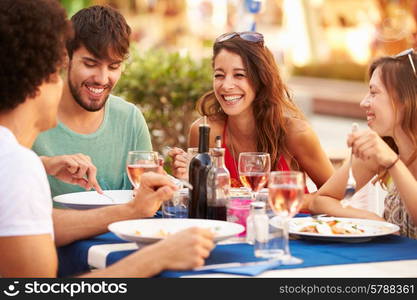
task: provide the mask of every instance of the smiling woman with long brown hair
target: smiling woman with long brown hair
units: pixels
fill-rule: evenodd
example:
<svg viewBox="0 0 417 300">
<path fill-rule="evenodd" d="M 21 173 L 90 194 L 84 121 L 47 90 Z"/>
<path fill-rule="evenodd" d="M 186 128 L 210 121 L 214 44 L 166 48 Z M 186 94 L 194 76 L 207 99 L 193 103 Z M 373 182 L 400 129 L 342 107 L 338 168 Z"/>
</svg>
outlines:
<svg viewBox="0 0 417 300">
<path fill-rule="evenodd" d="M 222 35 L 216 39 L 213 48 L 213 90 L 203 95 L 196 105 L 200 114 L 208 116 L 208 121 L 211 128 L 212 136 L 221 136 L 226 149 L 225 156 L 226 165 L 230 172 L 233 186 L 240 186 L 236 160 L 241 152 L 265 152 L 270 153 L 272 170 L 287 170 L 292 169 L 305 171 L 315 184 L 319 187 L 332 175 L 333 169 L 331 164 L 320 145 L 318 138 L 306 121 L 302 113 L 293 102 L 287 89 L 281 78 L 273 56 L 269 49 L 265 46 L 262 34 L 255 32 L 235 32 Z M 174 175 L 181 177 L 185 175 L 186 158 L 178 148 L 170 152 L 175 159 L 173 166 Z M 198 128 L 203 119 L 197 119 L 191 127 L 189 137 L 189 147 L 195 147 L 198 142 Z M 214 147 L 214 138 L 209 143 Z"/>
<path fill-rule="evenodd" d="M 393 57 L 383 57 L 374 61 L 369 70 L 370 81 L 368 93 L 362 101 L 361 106 L 366 112 L 369 129 L 350 134 L 347 141 L 353 152 L 352 169 L 357 185 L 356 190 L 358 190 L 373 178 L 374 183 L 378 181 L 389 191 L 386 197 L 383 219 L 374 213 L 350 207 L 342 207 L 339 201 L 343 196 L 348 170 L 348 163 L 347 161 L 318 192 L 318 196 L 311 204 L 311 208 L 314 212 L 331 214 L 335 216 L 354 217 L 385 220 L 400 226 L 400 234 L 417 239 L 417 184 L 416 180 L 417 170 L 417 77 L 416 69 L 417 63 L 417 55 L 410 49 Z"/>
</svg>

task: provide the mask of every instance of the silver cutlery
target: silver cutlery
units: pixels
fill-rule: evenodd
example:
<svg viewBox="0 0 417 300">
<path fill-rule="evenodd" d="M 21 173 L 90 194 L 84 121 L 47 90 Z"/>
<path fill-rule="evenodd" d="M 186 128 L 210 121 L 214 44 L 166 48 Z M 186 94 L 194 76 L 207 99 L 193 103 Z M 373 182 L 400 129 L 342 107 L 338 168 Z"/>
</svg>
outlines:
<svg viewBox="0 0 417 300">
<path fill-rule="evenodd" d="M 318 220 L 323 217 L 327 217 L 330 215 L 324 214 L 318 214 L 310 216 L 313 218 L 311 219 Z"/>
<path fill-rule="evenodd" d="M 218 264 L 205 265 L 205 266 L 194 268 L 193 271 L 201 271 L 218 269 L 231 268 L 243 267 L 250 266 L 267 265 L 271 265 L 271 267 L 275 267 L 279 265 L 280 260 L 278 259 L 272 259 L 270 260 L 263 261 L 247 262 L 243 263 L 239 262 L 224 263 Z"/>
<path fill-rule="evenodd" d="M 103 191 L 103 194 L 100 195 L 104 196 L 112 201 L 112 203 L 116 203 L 115 199 L 108 195 Z"/>
<path fill-rule="evenodd" d="M 193 189 L 193 186 L 188 182 L 184 180 L 176 178 L 168 174 L 169 175 L 167 175 L 172 182 L 177 185 L 181 187 L 184 186 L 191 190 Z"/>
<path fill-rule="evenodd" d="M 115 199 L 114 199 L 110 196 L 106 194 L 105 194 L 104 190 L 102 194 L 98 193 L 97 189 L 96 191 L 97 193 L 111 200 L 113 202 L 111 203 L 116 203 Z M 84 177 L 81 179 L 84 180 L 87 184 L 88 180 L 88 179 Z"/>
<path fill-rule="evenodd" d="M 352 170 L 352 164 L 353 150 L 352 148 L 350 152 L 348 178 L 345 190 L 344 198 L 341 202 L 342 207 L 346 207 L 348 206 L 353 195 L 355 194 L 356 190 L 356 181 L 353 175 Z M 357 131 L 358 129 L 358 124 L 353 122 L 352 127 L 352 133 Z"/>
</svg>

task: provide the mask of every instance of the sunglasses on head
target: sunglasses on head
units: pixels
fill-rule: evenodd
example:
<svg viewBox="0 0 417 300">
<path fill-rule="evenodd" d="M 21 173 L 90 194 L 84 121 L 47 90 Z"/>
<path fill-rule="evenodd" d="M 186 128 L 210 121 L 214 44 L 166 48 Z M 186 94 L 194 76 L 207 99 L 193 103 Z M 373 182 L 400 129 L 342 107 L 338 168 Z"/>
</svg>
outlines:
<svg viewBox="0 0 417 300">
<path fill-rule="evenodd" d="M 415 75 L 417 75 L 416 70 L 411 54 L 414 53 L 414 49 L 412 48 L 405 50 L 401 52 L 396 55 L 392 56 L 395 58 L 400 58 L 406 56 L 408 56 L 411 66 Z"/>
<path fill-rule="evenodd" d="M 215 43 L 218 43 L 226 41 L 236 36 L 238 36 L 243 40 L 255 43 L 260 43 L 263 47 L 264 39 L 264 38 L 262 34 L 257 32 L 250 31 L 247 31 L 243 32 L 235 32 L 227 33 L 220 35 L 217 39 L 216 37 Z"/>
</svg>

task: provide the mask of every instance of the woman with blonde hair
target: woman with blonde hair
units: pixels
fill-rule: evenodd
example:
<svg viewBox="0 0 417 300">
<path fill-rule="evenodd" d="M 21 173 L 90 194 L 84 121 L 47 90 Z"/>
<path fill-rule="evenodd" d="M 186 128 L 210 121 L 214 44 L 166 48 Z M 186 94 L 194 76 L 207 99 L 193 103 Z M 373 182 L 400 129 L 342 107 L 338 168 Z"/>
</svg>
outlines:
<svg viewBox="0 0 417 300">
<path fill-rule="evenodd" d="M 214 136 L 221 136 L 225 153 L 225 162 L 232 178 L 232 186 L 240 186 L 237 163 L 240 152 L 268 152 L 271 157 L 271 165 L 273 170 L 288 170 L 293 169 L 305 171 L 315 184 L 319 187 L 332 175 L 333 168 L 322 148 L 316 135 L 310 126 L 305 120 L 302 113 L 293 102 L 287 89 L 280 76 L 278 67 L 270 50 L 265 46 L 262 34 L 255 32 L 234 32 L 224 34 L 217 38 L 214 44 L 212 61 L 213 71 L 213 90 L 202 96 L 197 103 L 197 109 L 202 116 L 207 116 L 211 131 L 210 147 L 214 147 Z M 186 167 L 188 159 L 181 149 L 176 148 L 169 153 L 174 157 L 173 170 L 176 177 L 186 177 Z M 198 143 L 198 128 L 202 121 L 202 117 L 193 123 L 190 130 L 188 143 L 189 147 L 196 147 Z"/>
<path fill-rule="evenodd" d="M 366 112 L 369 129 L 350 134 L 347 141 L 348 146 L 352 147 L 352 170 L 356 183 L 357 191 L 373 178 L 373 183 L 380 182 L 388 191 L 385 201 L 384 220 L 400 226 L 400 234 L 417 239 L 417 185 L 416 181 L 417 169 L 417 79 L 416 69 L 417 57 L 412 48 L 392 57 L 383 57 L 373 62 L 369 70 L 370 81 L 368 93 L 360 104 Z M 311 202 L 310 209 L 317 213 L 325 213 L 335 216 L 352 217 L 382 220 L 379 216 L 373 213 L 351 207 L 343 207 L 338 200 L 343 198 L 348 175 L 349 161 L 347 161 L 317 193 L 317 198 Z"/>
</svg>

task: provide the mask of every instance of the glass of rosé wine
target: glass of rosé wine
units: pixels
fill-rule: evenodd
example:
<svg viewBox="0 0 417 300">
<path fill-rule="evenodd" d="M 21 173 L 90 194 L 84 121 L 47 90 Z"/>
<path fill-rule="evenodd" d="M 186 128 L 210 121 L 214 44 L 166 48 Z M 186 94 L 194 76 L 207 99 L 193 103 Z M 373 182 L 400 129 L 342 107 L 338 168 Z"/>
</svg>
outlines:
<svg viewBox="0 0 417 300">
<path fill-rule="evenodd" d="M 305 186 L 304 173 L 297 171 L 275 171 L 270 173 L 268 184 L 268 200 L 273 212 L 277 216 L 272 220 L 271 224 L 276 227 L 282 228 L 284 237 L 285 249 L 284 257 L 282 259 L 282 264 L 295 264 L 302 263 L 301 259 L 292 256 L 290 252 L 288 239 L 289 239 L 289 220 L 296 215 L 302 206 Z"/>
<path fill-rule="evenodd" d="M 128 154 L 126 164 L 127 172 L 130 182 L 136 190 L 140 185 L 141 177 L 143 173 L 151 171 L 157 172 L 159 165 L 158 153 L 153 151 L 129 151 Z"/>
<path fill-rule="evenodd" d="M 252 194 L 252 200 L 254 201 L 258 192 L 266 185 L 270 171 L 271 166 L 269 153 L 259 152 L 243 152 L 239 154 L 238 166 L 239 176 L 241 181 L 243 185 L 251 190 Z"/>
</svg>

